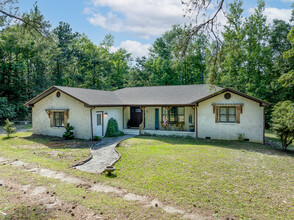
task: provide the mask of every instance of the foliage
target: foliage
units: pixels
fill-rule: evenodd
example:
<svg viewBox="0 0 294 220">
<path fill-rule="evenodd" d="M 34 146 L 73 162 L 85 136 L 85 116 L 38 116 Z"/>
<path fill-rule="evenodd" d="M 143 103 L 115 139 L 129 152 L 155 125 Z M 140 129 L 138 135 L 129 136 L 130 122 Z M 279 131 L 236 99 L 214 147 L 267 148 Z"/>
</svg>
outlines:
<svg viewBox="0 0 294 220">
<path fill-rule="evenodd" d="M 291 60 L 291 69 L 287 72 L 281 76 L 280 81 L 284 83 L 285 86 L 290 87 L 294 87 L 294 26 L 289 33 L 287 38 L 291 44 L 292 46 L 292 48 L 287 51 L 284 52 L 284 58 L 287 60 Z M 294 10 L 293 11 L 294 13 Z"/>
<path fill-rule="evenodd" d="M 227 6 L 226 15 L 228 20 L 224 27 L 223 31 L 219 33 L 218 39 L 222 39 L 222 44 L 209 38 L 209 34 L 199 31 L 197 35 L 190 36 L 183 55 L 183 38 L 186 34 L 187 27 L 175 25 L 155 40 L 146 57 L 139 57 L 133 60 L 128 52 L 122 48 L 113 52 L 114 39 L 112 35 L 106 35 L 103 41 L 99 44 L 95 44 L 84 34 L 74 32 L 68 23 L 60 22 L 58 26 L 46 33 L 46 38 L 42 37 L 36 29 L 32 28 L 28 31 L 23 31 L 25 24 L 13 24 L 8 16 L 2 16 L 2 28 L 0 32 L 0 98 L 0 121 L 6 118 L 23 120 L 30 119 L 30 111 L 23 104 L 49 87 L 55 85 L 107 90 L 113 90 L 133 86 L 178 85 L 210 83 L 223 87 L 230 87 L 268 101 L 274 104 L 280 101 L 287 100 L 294 101 L 293 71 L 294 67 L 293 44 L 293 26 L 288 22 L 280 20 L 275 20 L 270 25 L 264 13 L 265 6 L 264 1 L 258 1 L 258 5 L 249 17 L 244 16 L 241 0 L 235 0 Z M 46 21 L 36 5 L 31 11 L 23 16 L 29 20 L 33 20 L 49 29 L 50 23 Z M 266 121 L 269 122 L 271 111 L 266 107 Z M 6 5 L 14 5 L 15 1 L 7 0 Z"/>
<path fill-rule="evenodd" d="M 293 142 L 294 138 L 294 103 L 290 101 L 284 101 L 276 104 L 273 109 L 272 120 L 272 128 L 280 138 L 282 143 L 282 147 L 286 150 L 289 145 Z"/>
<path fill-rule="evenodd" d="M 7 118 L 5 121 L 5 126 L 3 127 L 6 132 L 8 138 L 10 137 L 10 133 L 11 135 L 14 131 L 15 133 L 16 127 L 14 127 L 14 123 L 9 121 Z"/>
<path fill-rule="evenodd" d="M 67 123 L 66 128 L 66 130 L 63 135 L 63 138 L 67 140 L 74 139 L 74 132 L 73 134 L 74 127 L 69 124 L 71 123 Z"/>
<path fill-rule="evenodd" d="M 95 141 L 100 141 L 101 139 L 102 138 L 98 136 L 94 136 L 93 139 Z"/>
<path fill-rule="evenodd" d="M 105 135 L 107 137 L 115 137 L 119 136 L 124 135 L 124 133 L 118 129 L 118 125 L 117 121 L 113 118 L 110 118 L 108 121 L 107 127 Z"/>
<path fill-rule="evenodd" d="M 12 118 L 16 116 L 15 107 L 9 103 L 6 97 L 0 97 L 0 121 L 3 121 L 8 118 Z"/>
</svg>

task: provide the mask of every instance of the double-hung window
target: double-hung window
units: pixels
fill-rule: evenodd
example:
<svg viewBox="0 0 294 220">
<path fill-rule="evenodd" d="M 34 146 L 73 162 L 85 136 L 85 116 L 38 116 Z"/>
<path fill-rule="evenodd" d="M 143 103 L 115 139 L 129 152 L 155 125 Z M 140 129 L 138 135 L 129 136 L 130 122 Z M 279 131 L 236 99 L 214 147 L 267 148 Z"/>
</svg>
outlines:
<svg viewBox="0 0 294 220">
<path fill-rule="evenodd" d="M 65 123 L 64 125 L 64 112 L 54 112 L 54 116 L 53 119 L 54 123 L 54 127 L 64 127 Z"/>
<path fill-rule="evenodd" d="M 219 107 L 219 122 L 224 123 L 235 123 L 236 121 L 236 107 Z"/>
</svg>

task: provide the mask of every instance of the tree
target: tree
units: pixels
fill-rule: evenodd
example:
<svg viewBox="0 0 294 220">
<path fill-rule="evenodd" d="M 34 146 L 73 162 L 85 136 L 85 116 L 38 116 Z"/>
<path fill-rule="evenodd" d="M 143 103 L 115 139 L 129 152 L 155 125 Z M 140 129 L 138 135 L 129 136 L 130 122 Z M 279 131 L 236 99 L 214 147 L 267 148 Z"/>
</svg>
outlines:
<svg viewBox="0 0 294 220">
<path fill-rule="evenodd" d="M 289 71 L 281 76 L 280 80 L 284 85 L 285 86 L 290 87 L 294 87 L 294 63 L 293 65 L 294 57 L 294 27 L 293 27 L 288 35 L 287 39 L 288 39 L 292 46 L 292 48 L 285 52 L 284 55 L 284 59 L 291 60 L 291 67 Z"/>
<path fill-rule="evenodd" d="M 286 150 L 289 145 L 293 142 L 294 138 L 294 103 L 290 101 L 284 101 L 276 104 L 273 109 L 272 118 L 272 128 L 277 134 L 280 137 L 282 144 L 283 149 Z"/>
<path fill-rule="evenodd" d="M 3 127 L 6 132 L 8 138 L 10 137 L 10 133 L 11 135 L 14 131 L 15 133 L 16 127 L 14 127 L 14 123 L 9 121 L 7 118 L 5 121 L 5 126 Z"/>
<path fill-rule="evenodd" d="M 35 3 L 34 8 L 29 14 L 25 13 L 23 15 L 19 15 L 18 12 L 18 7 L 15 5 L 19 2 L 16 0 L 7 0 L 0 2 L 0 15 L 0 27 L 5 26 L 11 22 L 9 19 L 15 20 L 21 22 L 22 27 L 26 30 L 32 33 L 35 32 L 43 36 L 47 36 L 48 32 L 49 33 L 48 29 L 49 27 L 47 22 L 44 22 L 43 17 L 39 12 L 37 5 Z"/>
<path fill-rule="evenodd" d="M 219 48 L 218 45 L 221 41 L 218 35 L 217 31 L 217 27 L 219 23 L 218 21 L 218 17 L 221 13 L 226 17 L 226 10 L 224 7 L 225 0 L 201 0 L 203 1 L 195 0 L 182 0 L 182 3 L 185 7 L 185 12 L 184 16 L 190 18 L 190 24 L 186 26 L 183 36 L 182 45 L 183 51 L 182 56 L 185 56 L 188 46 L 192 40 L 194 36 L 198 35 L 202 32 L 206 32 L 207 37 L 208 36 L 212 35 L 213 39 L 215 39 L 217 46 L 216 48 Z"/>
<path fill-rule="evenodd" d="M 243 16 L 242 1 L 238 0 L 229 5 L 229 11 L 227 15 L 228 20 L 226 25 L 224 25 L 223 39 L 223 43 L 220 49 L 217 48 L 217 44 L 212 44 L 212 55 L 208 57 L 207 64 L 209 75 L 208 81 L 212 84 L 216 84 L 225 87 L 229 87 L 234 88 L 241 91 L 245 91 L 247 79 L 244 75 L 245 52 L 244 46 L 245 34 L 243 20 Z"/>
</svg>

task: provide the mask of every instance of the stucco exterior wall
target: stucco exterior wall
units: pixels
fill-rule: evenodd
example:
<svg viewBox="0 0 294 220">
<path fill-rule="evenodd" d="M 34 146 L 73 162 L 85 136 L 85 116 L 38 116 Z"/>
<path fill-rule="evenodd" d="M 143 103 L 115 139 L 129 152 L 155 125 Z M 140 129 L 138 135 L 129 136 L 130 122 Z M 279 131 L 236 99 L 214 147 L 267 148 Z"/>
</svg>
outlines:
<svg viewBox="0 0 294 220">
<path fill-rule="evenodd" d="M 201 138 L 211 137 L 211 139 L 238 140 L 239 135 L 241 134 L 250 141 L 253 142 L 263 143 L 263 128 L 264 124 L 263 119 L 263 107 L 260 107 L 259 103 L 255 102 L 243 97 L 233 93 L 231 93 L 231 98 L 227 100 L 224 97 L 224 93 L 217 96 L 207 100 L 200 103 L 198 107 L 198 137 Z M 243 112 L 240 116 L 240 124 L 232 123 L 215 123 L 215 115 L 213 112 L 213 103 L 244 103 L 243 108 Z"/>
<path fill-rule="evenodd" d="M 56 97 L 56 96 L 57 90 L 43 99 L 36 103 L 32 109 L 32 116 L 33 134 L 39 134 L 53 136 L 57 136 L 62 137 L 63 133 L 65 132 L 65 128 L 61 127 L 50 127 L 50 119 L 46 113 L 45 109 L 69 109 L 69 117 L 67 121 L 75 128 L 74 132 L 75 138 L 88 139 L 91 137 L 90 124 L 90 109 L 84 107 L 84 104 L 77 100 L 61 92 L 60 98 Z"/>
<path fill-rule="evenodd" d="M 124 127 L 126 130 L 128 121 L 130 118 L 130 107 L 126 107 L 124 110 Z"/>
<path fill-rule="evenodd" d="M 123 122 L 122 111 L 123 107 L 97 107 L 92 110 L 93 126 L 93 136 L 96 136 L 94 135 L 101 136 L 101 135 L 97 135 L 98 131 L 97 133 L 97 116 L 96 118 L 97 111 L 103 111 L 103 135 L 104 137 L 107 127 L 108 121 L 110 118 L 114 118 L 117 121 L 119 130 L 123 130 Z M 105 114 L 106 113 L 108 114 Z"/>
</svg>

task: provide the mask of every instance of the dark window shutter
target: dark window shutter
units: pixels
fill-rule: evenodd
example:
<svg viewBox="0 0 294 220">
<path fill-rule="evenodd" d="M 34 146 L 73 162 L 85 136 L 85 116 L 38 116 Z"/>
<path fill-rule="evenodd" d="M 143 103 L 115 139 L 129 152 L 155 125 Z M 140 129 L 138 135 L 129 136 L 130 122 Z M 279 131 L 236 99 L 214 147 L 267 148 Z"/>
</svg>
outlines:
<svg viewBox="0 0 294 220">
<path fill-rule="evenodd" d="M 215 123 L 219 123 L 219 107 L 217 106 L 216 105 L 214 111 L 215 109 Z"/>
<path fill-rule="evenodd" d="M 54 121 L 53 116 L 53 111 L 51 111 L 49 112 L 50 122 L 50 127 L 53 127 L 53 119 Z"/>
<path fill-rule="evenodd" d="M 240 116 L 241 110 L 241 106 L 237 106 L 236 109 L 236 123 L 239 124 L 240 122 Z"/>
</svg>

